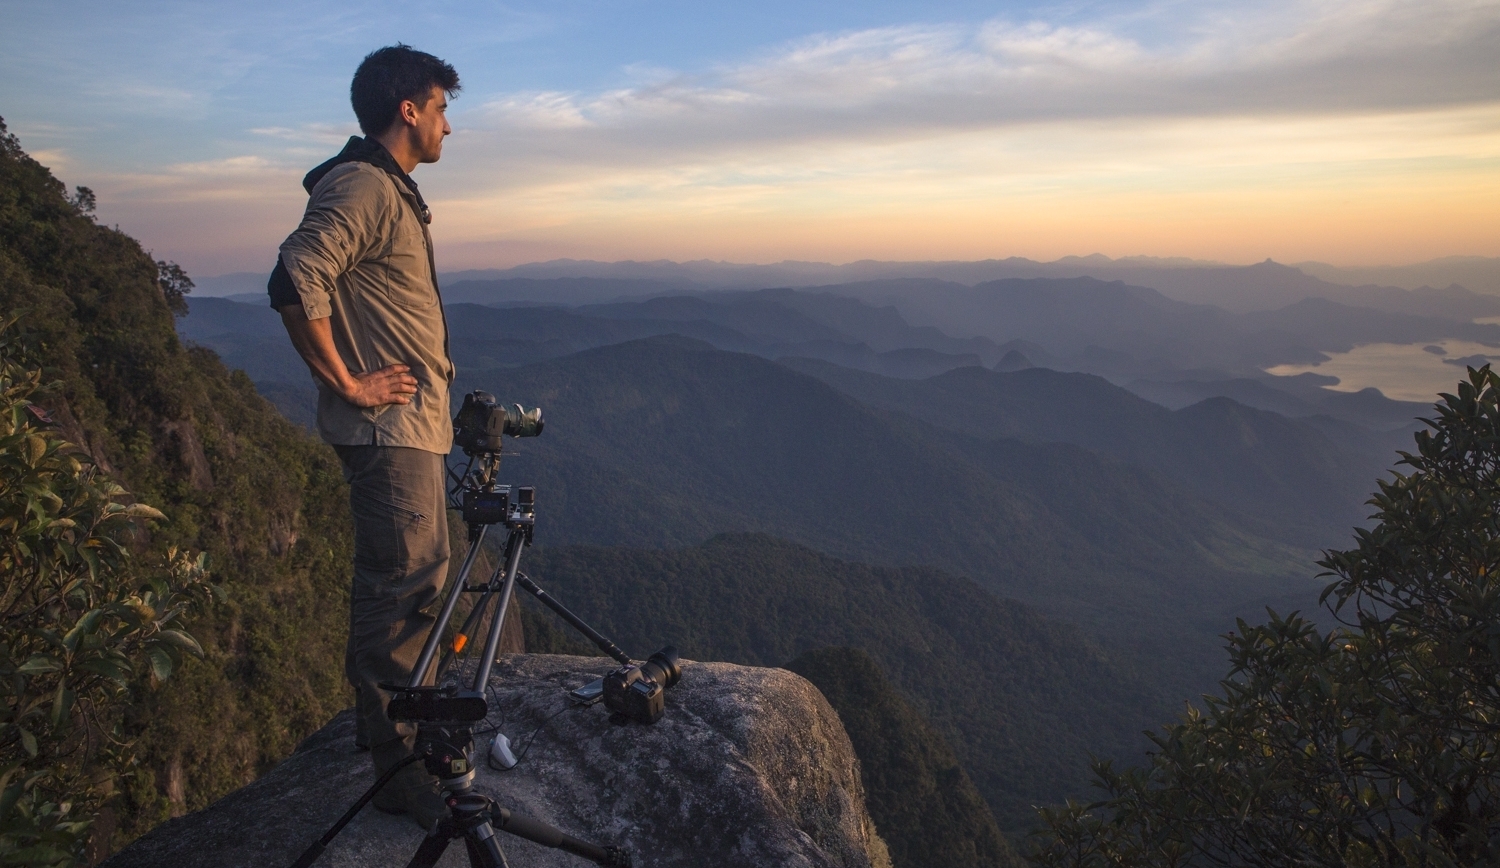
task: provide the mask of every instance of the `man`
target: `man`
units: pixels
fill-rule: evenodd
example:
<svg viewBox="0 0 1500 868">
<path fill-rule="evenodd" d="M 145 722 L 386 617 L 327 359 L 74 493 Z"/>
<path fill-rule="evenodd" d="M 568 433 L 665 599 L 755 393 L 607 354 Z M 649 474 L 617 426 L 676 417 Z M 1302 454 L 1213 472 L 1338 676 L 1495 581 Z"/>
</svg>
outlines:
<svg viewBox="0 0 1500 868">
<path fill-rule="evenodd" d="M 420 611 L 441 594 L 450 555 L 444 492 L 444 459 L 453 444 L 448 393 L 454 373 L 428 229 L 430 214 L 410 174 L 419 164 L 437 162 L 450 129 L 445 116 L 447 101 L 460 87 L 455 69 L 436 57 L 399 44 L 368 54 L 352 78 L 351 100 L 365 138 L 352 137 L 340 154 L 309 172 L 303 183 L 311 196 L 300 225 L 284 242 L 268 290 L 296 349 L 311 369 L 318 386 L 318 430 L 339 454 L 349 487 L 356 540 L 345 674 L 356 690 L 360 742 L 370 748 L 377 775 L 412 753 L 415 727 L 391 722 L 384 712 L 390 696 L 377 685 L 406 682 L 434 618 Z M 409 814 L 428 830 L 446 811 L 433 778 L 417 763 L 408 766 L 376 795 L 375 805 L 386 812 Z"/>
</svg>

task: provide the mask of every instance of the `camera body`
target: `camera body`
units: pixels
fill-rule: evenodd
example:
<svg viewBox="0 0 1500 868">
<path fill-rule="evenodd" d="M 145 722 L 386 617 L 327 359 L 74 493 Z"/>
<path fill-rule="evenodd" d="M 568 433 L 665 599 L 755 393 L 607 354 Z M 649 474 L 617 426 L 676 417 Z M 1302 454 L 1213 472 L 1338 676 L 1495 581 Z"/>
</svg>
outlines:
<svg viewBox="0 0 1500 868">
<path fill-rule="evenodd" d="M 630 720 L 645 724 L 653 724 L 663 716 L 665 690 L 677 684 L 681 677 L 677 648 L 668 646 L 651 655 L 646 662 L 622 667 L 606 676 L 603 681 L 603 700 L 609 710 Z"/>
<path fill-rule="evenodd" d="M 502 436 L 527 437 L 540 435 L 544 427 L 541 409 L 524 410 L 518 403 L 507 407 L 499 405 L 490 393 L 477 390 L 466 395 L 459 411 L 454 419 L 454 442 L 468 455 L 495 454 L 502 451 Z"/>
</svg>

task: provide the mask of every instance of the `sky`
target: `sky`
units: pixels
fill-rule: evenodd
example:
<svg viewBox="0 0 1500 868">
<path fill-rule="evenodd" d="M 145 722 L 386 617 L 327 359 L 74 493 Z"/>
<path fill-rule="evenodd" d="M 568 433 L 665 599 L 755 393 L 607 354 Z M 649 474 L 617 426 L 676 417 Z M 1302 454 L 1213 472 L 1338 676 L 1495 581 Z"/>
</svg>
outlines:
<svg viewBox="0 0 1500 868">
<path fill-rule="evenodd" d="M 25 148 L 67 183 L 96 191 L 99 217 L 198 275 L 267 270 L 306 202 L 299 178 L 358 132 L 347 99 L 349 76 L 367 51 L 400 40 L 452 62 L 463 79 L 442 161 L 414 173 L 432 207 L 440 269 L 501 267 L 554 258 L 716 260 L 740 262 L 1040 258 L 1093 253 L 1360 265 L 1402 264 L 1451 255 L 1500 256 L 1500 0 L 1335 0 L 1036 2 L 758 0 L 754 3 L 551 0 L 547 2 L 111 2 L 0 0 L 0 115 Z"/>
</svg>

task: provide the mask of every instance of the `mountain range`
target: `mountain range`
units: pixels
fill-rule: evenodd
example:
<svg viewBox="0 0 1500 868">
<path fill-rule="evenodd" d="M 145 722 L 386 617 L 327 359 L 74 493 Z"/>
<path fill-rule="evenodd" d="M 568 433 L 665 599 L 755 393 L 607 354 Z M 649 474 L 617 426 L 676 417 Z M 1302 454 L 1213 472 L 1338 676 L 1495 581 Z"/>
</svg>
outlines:
<svg viewBox="0 0 1500 868">
<path fill-rule="evenodd" d="M 971 578 L 996 594 L 1024 601 L 1143 650 L 1186 641 L 1208 648 L 1230 612 L 1255 612 L 1263 603 L 1306 605 L 1313 590 L 1306 550 L 1246 530 L 1243 520 L 1155 472 L 1068 444 L 974 437 L 921 424 L 870 408 L 814 378 L 755 356 L 719 351 L 704 343 L 672 335 L 608 346 L 518 368 L 460 373 L 459 391 L 484 388 L 502 399 L 544 406 L 548 423 L 545 436 L 519 443 L 504 472 L 508 480 L 537 484 L 545 544 L 590 544 L 653 548 L 690 545 L 724 531 L 765 532 L 849 559 L 871 563 L 934 565 Z M 1188 655 L 1161 664 L 1163 677 L 1187 683 L 1196 678 Z"/>
<path fill-rule="evenodd" d="M 852 370 L 813 359 L 784 359 L 781 363 L 818 378 L 870 406 L 897 413 L 914 425 L 926 425 L 980 438 L 1010 437 L 1031 442 L 1070 443 L 1159 473 L 1221 507 L 1253 518 L 1276 537 L 1316 547 L 1337 538 L 1364 519 L 1363 499 L 1372 480 L 1388 467 L 1390 451 L 1352 425 L 1342 425 L 1336 439 L 1325 428 L 1245 406 L 1227 398 L 1211 398 L 1174 412 L 1093 376 L 1035 368 L 1002 373 L 975 367 L 956 369 L 925 380 L 905 380 Z"/>
<path fill-rule="evenodd" d="M 792 356 L 818 358 L 847 367 L 907 378 L 921 378 L 966 365 L 1032 365 L 1098 374 L 1148 397 L 1179 405 L 1219 395 L 1287 415 L 1325 415 L 1380 430 L 1407 428 L 1424 407 L 1387 401 L 1373 392 L 1356 398 L 1321 387 L 1331 382 L 1318 376 L 1274 377 L 1260 370 L 1271 364 L 1317 361 L 1358 344 L 1380 341 L 1425 342 L 1457 337 L 1500 344 L 1500 326 L 1343 307 L 1333 302 L 1310 300 L 1276 311 L 1236 315 L 1213 307 L 1176 302 L 1151 289 L 1089 279 L 1037 280 L 967 286 L 929 281 L 891 281 L 827 287 L 816 291 L 790 289 L 681 294 L 576 306 L 464 306 L 451 317 L 455 355 L 461 367 L 517 364 L 628 339 L 674 332 L 707 341 L 719 348 L 777 358 Z M 197 298 L 182 328 L 185 337 L 217 349 L 234 363 L 243 359 L 257 382 L 293 384 L 308 382 L 289 361 L 276 317 L 259 298 L 254 312 L 225 299 Z M 280 341 L 276 354 L 262 354 L 255 344 L 262 340 Z M 279 370 L 265 369 L 275 355 Z"/>
<path fill-rule="evenodd" d="M 507 282 L 519 300 L 542 301 L 529 295 L 525 281 L 533 282 L 532 292 L 564 280 L 577 280 L 564 301 L 575 304 L 658 293 L 671 288 L 699 289 L 800 287 L 884 279 L 936 279 L 969 285 L 1006 278 L 1095 278 L 1151 286 L 1178 300 L 1204 302 L 1239 311 L 1270 309 L 1315 296 L 1355 306 L 1467 318 L 1498 314 L 1488 296 L 1500 295 L 1500 257 L 1456 256 L 1403 266 L 1348 267 L 1312 261 L 1283 265 L 1270 260 L 1247 266 L 1184 258 L 1137 257 L 1112 258 L 1097 254 L 1043 262 L 1019 257 L 973 261 L 860 261 L 842 264 L 790 261 L 759 266 L 704 260 L 679 263 L 665 260 L 604 262 L 566 259 L 524 264 L 510 268 L 457 271 L 440 275 L 444 287 L 463 282 Z M 202 294 L 222 296 L 263 291 L 267 273 L 240 272 L 199 279 Z M 615 292 L 613 296 L 597 295 L 600 290 Z"/>
</svg>

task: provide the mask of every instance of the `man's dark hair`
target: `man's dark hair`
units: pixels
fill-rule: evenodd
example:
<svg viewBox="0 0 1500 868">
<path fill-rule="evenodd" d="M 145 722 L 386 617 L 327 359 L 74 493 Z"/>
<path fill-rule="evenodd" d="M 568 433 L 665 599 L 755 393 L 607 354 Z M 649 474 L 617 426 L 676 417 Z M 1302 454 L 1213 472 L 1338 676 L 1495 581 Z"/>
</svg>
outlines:
<svg viewBox="0 0 1500 868">
<path fill-rule="evenodd" d="M 356 71 L 351 86 L 351 101 L 361 129 L 367 135 L 378 135 L 390 128 L 397 118 L 400 105 L 406 99 L 423 106 L 433 87 L 440 87 L 451 97 L 461 89 L 457 73 L 451 65 L 433 55 L 399 44 L 380 48 L 366 56 Z"/>
</svg>

